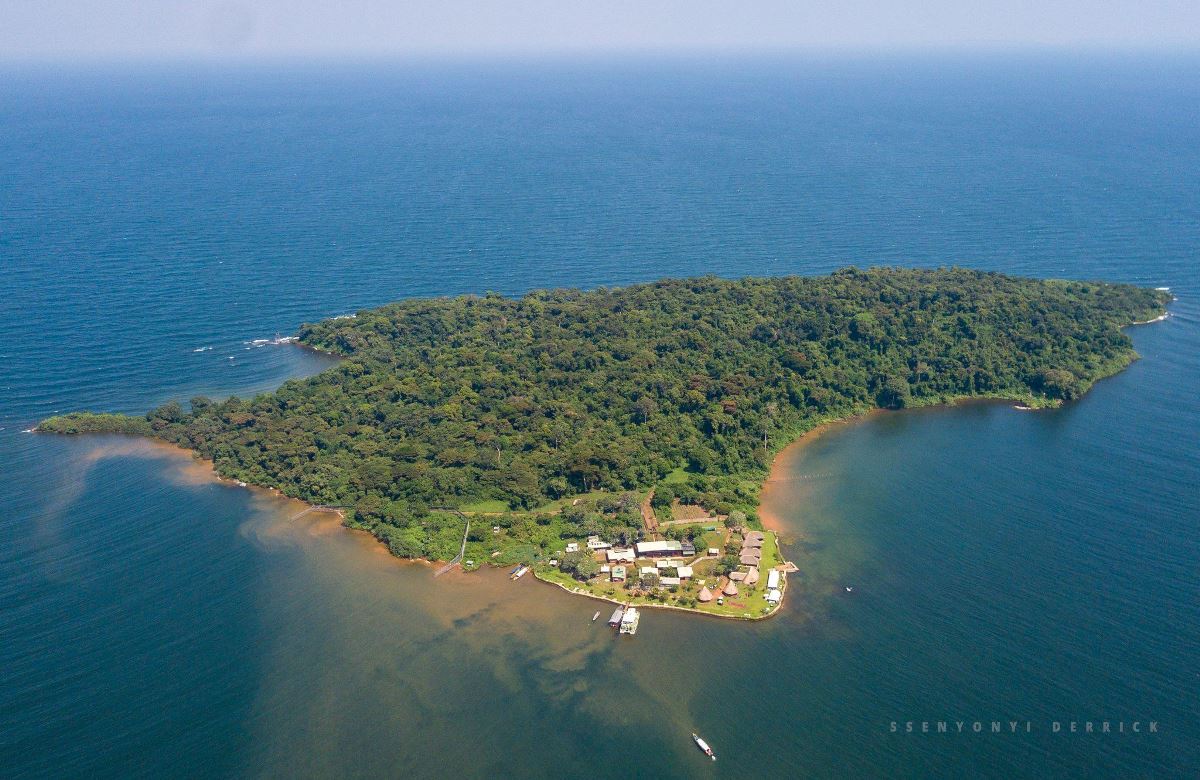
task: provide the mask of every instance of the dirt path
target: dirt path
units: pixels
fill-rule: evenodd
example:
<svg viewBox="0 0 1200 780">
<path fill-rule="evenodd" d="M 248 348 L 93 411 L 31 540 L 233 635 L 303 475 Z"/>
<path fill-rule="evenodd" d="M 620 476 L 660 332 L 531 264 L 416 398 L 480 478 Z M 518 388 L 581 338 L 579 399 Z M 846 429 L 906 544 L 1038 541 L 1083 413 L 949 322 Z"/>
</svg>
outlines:
<svg viewBox="0 0 1200 780">
<path fill-rule="evenodd" d="M 657 533 L 659 526 L 656 516 L 651 505 L 651 501 L 655 492 L 652 489 L 641 504 L 641 511 L 643 519 L 643 523 L 647 531 L 651 533 Z"/>
</svg>

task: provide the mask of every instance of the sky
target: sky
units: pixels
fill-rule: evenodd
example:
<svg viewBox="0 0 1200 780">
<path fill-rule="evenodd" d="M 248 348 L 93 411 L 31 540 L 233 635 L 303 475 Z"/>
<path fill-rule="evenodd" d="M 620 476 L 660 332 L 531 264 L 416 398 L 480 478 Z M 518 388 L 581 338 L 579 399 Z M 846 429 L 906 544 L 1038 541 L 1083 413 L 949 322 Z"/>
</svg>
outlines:
<svg viewBox="0 0 1200 780">
<path fill-rule="evenodd" d="M 1151 50 L 1200 50 L 1200 0 L 775 0 L 338 0 L 0 0 L 0 59 L 76 59 L 99 58 L 467 55 L 620 52 L 898 50 L 981 48 L 1083 48 Z"/>
</svg>

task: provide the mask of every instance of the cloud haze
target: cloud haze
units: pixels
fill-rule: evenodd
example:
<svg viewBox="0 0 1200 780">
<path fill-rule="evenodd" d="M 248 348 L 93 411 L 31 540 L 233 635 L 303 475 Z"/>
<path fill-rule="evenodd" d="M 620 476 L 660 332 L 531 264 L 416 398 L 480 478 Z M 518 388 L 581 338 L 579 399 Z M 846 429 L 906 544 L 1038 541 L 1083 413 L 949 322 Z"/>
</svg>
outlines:
<svg viewBox="0 0 1200 780">
<path fill-rule="evenodd" d="M 977 46 L 1080 46 L 1126 48 L 1196 48 L 1200 43 L 1200 3 L 1195 0 L 917 0 L 844 0 L 838 3 L 777 0 L 590 0 L 440 0 L 436 2 L 273 0 L 0 0 L 0 58 L 148 57 L 240 54 L 246 56 L 483 54 L 559 52 L 824 49 L 899 49 Z"/>
</svg>

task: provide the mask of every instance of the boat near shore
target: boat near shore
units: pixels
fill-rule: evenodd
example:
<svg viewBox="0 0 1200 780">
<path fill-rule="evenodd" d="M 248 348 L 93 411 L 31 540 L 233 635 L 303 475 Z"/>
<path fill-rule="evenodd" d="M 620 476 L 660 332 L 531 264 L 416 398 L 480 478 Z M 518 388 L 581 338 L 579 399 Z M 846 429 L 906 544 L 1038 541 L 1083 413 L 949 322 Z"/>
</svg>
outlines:
<svg viewBox="0 0 1200 780">
<path fill-rule="evenodd" d="M 632 636 L 636 634 L 640 620 L 640 613 L 638 609 L 634 607 L 628 607 L 621 618 L 619 632 L 622 636 L 626 634 Z"/>
<path fill-rule="evenodd" d="M 524 565 L 519 565 L 510 572 L 510 579 L 514 581 L 520 578 L 529 571 L 529 567 Z"/>
</svg>

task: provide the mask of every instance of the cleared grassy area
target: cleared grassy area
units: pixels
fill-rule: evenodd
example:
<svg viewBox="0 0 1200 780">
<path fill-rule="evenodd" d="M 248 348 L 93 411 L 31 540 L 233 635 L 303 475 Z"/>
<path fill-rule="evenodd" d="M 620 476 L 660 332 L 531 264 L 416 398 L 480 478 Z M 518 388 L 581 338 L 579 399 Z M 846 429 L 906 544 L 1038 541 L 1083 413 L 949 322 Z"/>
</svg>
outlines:
<svg viewBox="0 0 1200 780">
<path fill-rule="evenodd" d="M 664 477 L 660 482 L 667 484 L 678 484 L 686 482 L 689 474 L 684 466 L 679 466 Z"/>
<path fill-rule="evenodd" d="M 489 499 L 473 502 L 459 507 L 460 511 L 468 514 L 475 513 L 503 513 L 511 511 L 508 502 L 497 499 Z"/>
</svg>

